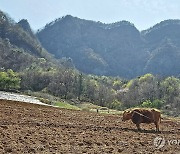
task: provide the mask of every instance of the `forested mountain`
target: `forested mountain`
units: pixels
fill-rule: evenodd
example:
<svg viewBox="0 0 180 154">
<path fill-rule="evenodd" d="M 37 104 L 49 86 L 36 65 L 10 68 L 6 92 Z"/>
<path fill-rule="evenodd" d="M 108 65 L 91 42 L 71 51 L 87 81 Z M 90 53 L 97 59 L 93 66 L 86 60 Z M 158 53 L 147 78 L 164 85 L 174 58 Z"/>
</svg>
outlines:
<svg viewBox="0 0 180 154">
<path fill-rule="evenodd" d="M 180 73 L 180 67 L 179 69 L 180 63 L 180 20 L 165 20 L 167 21 L 163 21 L 149 29 L 144 31 L 142 31 L 142 35 L 146 41 L 146 46 L 147 46 L 150 53 L 150 56 L 146 64 L 145 69 L 145 73 L 150 72 L 160 75 L 169 76 L 173 75 L 178 76 Z"/>
<path fill-rule="evenodd" d="M 160 23 L 147 30 L 141 32 L 132 24 L 130 22 L 124 21 L 108 24 L 81 19 L 68 15 L 58 19 L 48 24 L 42 29 L 38 31 L 37 36 L 44 47 L 52 54 L 54 54 L 56 58 L 70 57 L 76 68 L 83 72 L 101 75 L 122 76 L 120 77 L 131 78 L 147 73 L 159 74 L 163 76 L 170 75 L 176 75 L 180 74 L 180 69 L 178 68 L 180 59 L 179 55 L 180 51 L 179 45 L 180 41 L 180 20 L 168 20 Z"/>
<path fill-rule="evenodd" d="M 51 56 L 41 45 L 36 37 L 33 33 L 27 20 L 22 20 L 18 23 L 15 23 L 9 16 L 4 13 L 0 11 L 0 68 L 3 69 L 13 69 L 14 71 L 18 71 L 18 72 L 35 66 L 37 67 L 41 65 L 42 67 L 44 64 L 44 68 L 47 68 L 52 66 L 53 65 L 52 61 L 53 61 Z"/>
<path fill-rule="evenodd" d="M 53 22 L 49 24 L 42 30 L 37 33 L 38 38 L 42 44 L 50 53 L 55 54 L 56 58 L 68 57 L 72 58 L 73 62 L 78 69 L 83 72 L 96 74 L 101 75 L 117 75 L 125 77 L 134 76 L 138 75 L 142 73 L 142 66 L 145 65 L 145 59 L 147 58 L 148 54 L 141 50 L 143 44 L 144 44 L 139 31 L 130 23 L 126 21 L 119 22 L 112 24 L 103 24 L 103 23 L 84 20 L 74 17 L 68 15 Z"/>
</svg>

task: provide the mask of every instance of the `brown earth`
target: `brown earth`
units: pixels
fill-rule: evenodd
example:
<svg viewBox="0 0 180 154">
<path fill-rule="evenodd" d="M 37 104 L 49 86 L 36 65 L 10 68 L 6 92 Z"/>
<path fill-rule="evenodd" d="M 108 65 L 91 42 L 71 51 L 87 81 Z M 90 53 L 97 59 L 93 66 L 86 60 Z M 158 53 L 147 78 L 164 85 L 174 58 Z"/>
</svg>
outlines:
<svg viewBox="0 0 180 154">
<path fill-rule="evenodd" d="M 78 153 L 100 154 L 113 153 L 113 154 L 120 153 L 130 154 L 139 153 L 180 153 L 180 145 L 177 145 L 178 139 L 180 143 L 180 121 L 172 119 L 163 118 L 161 124 L 161 133 L 156 133 L 154 125 L 141 124 L 141 127 L 146 130 L 139 132 L 137 131 L 135 125 L 130 122 L 132 121 L 124 122 L 121 121 L 121 115 L 104 115 L 90 112 L 69 110 L 50 107 L 17 102 L 0 100 L 0 153 L 10 153 L 14 154 L 31 153 L 40 153 L 44 154 L 49 153 L 65 154 Z M 155 137 L 160 136 L 165 138 L 166 142 L 164 147 L 157 149 L 153 143 Z M 168 140 L 173 142 L 168 144 Z"/>
</svg>

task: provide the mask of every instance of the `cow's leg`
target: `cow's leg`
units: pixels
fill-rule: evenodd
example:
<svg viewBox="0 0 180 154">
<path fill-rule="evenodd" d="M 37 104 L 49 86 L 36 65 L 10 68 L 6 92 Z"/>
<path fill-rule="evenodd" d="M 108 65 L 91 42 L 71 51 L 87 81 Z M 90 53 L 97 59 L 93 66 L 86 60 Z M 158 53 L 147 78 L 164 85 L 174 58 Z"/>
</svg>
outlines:
<svg viewBox="0 0 180 154">
<path fill-rule="evenodd" d="M 138 124 L 137 122 L 136 126 L 139 131 L 141 130 L 139 122 Z"/>
<path fill-rule="evenodd" d="M 158 122 L 154 122 L 156 127 L 156 131 L 159 132 L 159 123 Z"/>
</svg>

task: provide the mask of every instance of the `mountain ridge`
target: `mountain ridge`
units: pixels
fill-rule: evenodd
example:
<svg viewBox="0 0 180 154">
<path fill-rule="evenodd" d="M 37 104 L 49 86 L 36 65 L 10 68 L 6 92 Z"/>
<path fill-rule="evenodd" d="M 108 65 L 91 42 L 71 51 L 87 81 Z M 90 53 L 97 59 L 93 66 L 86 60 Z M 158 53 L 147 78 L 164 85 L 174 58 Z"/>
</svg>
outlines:
<svg viewBox="0 0 180 154">
<path fill-rule="evenodd" d="M 41 43 L 50 53 L 55 55 L 56 58 L 69 57 L 71 58 L 75 66 L 82 72 L 87 73 L 101 75 L 119 76 L 127 78 L 133 78 L 149 72 L 156 75 L 156 71 L 152 69 L 145 68 L 151 59 L 155 51 L 162 45 L 162 46 L 166 44 L 166 40 L 169 40 L 173 44 L 178 47 L 178 53 L 179 51 L 179 44 L 180 42 L 178 38 L 180 34 L 176 32 L 176 29 L 180 29 L 180 20 L 166 20 L 159 23 L 148 29 L 143 31 L 139 31 L 133 24 L 127 21 L 123 21 L 117 22 L 110 24 L 106 24 L 89 20 L 82 19 L 69 15 L 64 17 L 56 19 L 56 20 L 46 25 L 44 29 L 40 30 L 36 35 Z M 92 54 L 96 55 L 96 63 L 94 67 L 94 59 L 90 59 L 92 58 Z M 176 72 L 180 73 L 179 68 Z M 162 76 L 166 74 L 161 73 Z M 98 62 L 98 58 L 101 59 Z M 104 62 L 102 65 L 102 59 Z"/>
<path fill-rule="evenodd" d="M 35 57 L 40 58 L 51 59 L 51 63 L 53 61 L 52 56 L 63 61 L 68 63 L 68 65 L 76 68 L 83 73 L 99 75 L 118 76 L 125 78 L 133 78 L 148 73 L 163 76 L 172 75 L 179 76 L 180 72 L 180 69 L 178 68 L 180 59 L 179 55 L 180 51 L 180 20 L 165 20 L 144 31 L 139 31 L 135 26 L 135 25 L 127 21 L 122 21 L 109 24 L 82 19 L 68 15 L 57 19 L 49 23 L 35 34 L 32 30 L 27 20 L 23 19 L 17 23 L 16 23 L 4 13 L 0 12 L 1 17 L 0 22 L 0 35 L 2 48 L 6 48 L 10 55 L 11 62 L 13 61 L 12 54 L 19 55 L 25 54 L 20 58 L 27 57 L 28 53 L 31 58 Z M 2 52 L 1 59 L 7 56 L 5 52 Z M 21 52 L 14 53 L 14 50 L 17 50 Z M 14 61 L 16 66 L 18 61 Z M 11 65 L 7 66 L 4 68 L 9 68 Z M 167 66 L 173 66 L 173 69 Z M 7 46 L 9 42 L 10 46 Z M 14 69 L 18 71 L 18 68 Z M 20 67 L 19 63 L 18 67 Z"/>
</svg>

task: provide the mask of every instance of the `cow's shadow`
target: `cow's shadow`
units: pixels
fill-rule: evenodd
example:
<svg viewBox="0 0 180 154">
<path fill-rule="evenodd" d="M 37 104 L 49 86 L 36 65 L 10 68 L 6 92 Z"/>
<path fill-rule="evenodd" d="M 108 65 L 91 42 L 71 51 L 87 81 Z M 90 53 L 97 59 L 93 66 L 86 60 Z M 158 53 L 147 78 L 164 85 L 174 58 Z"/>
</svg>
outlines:
<svg viewBox="0 0 180 154">
<path fill-rule="evenodd" d="M 156 134 L 180 134 L 180 132 L 177 132 L 165 130 L 160 131 L 152 130 L 148 130 L 142 129 L 140 130 L 132 128 L 122 128 L 122 130 L 126 131 L 130 131 L 139 133 L 143 133 Z"/>
</svg>

